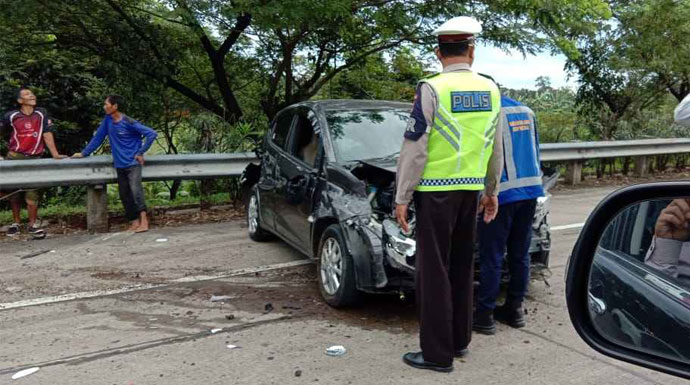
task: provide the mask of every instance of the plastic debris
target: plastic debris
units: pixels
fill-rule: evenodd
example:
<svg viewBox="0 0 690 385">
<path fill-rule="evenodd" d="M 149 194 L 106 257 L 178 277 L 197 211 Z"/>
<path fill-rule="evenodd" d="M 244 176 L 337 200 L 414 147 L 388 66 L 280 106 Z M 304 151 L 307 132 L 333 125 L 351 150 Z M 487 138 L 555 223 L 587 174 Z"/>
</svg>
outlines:
<svg viewBox="0 0 690 385">
<path fill-rule="evenodd" d="M 274 309 L 272 303 L 267 303 L 265 306 L 264 311 L 265 309 L 265 314 L 268 313 L 272 312 Z"/>
<path fill-rule="evenodd" d="M 159 319 L 155 318 L 149 318 L 149 321 L 156 321 Z"/>
<path fill-rule="evenodd" d="M 230 344 L 230 345 L 225 346 L 228 347 L 226 348 L 233 350 L 231 349 L 235 349 L 239 348 L 239 346 L 233 345 Z"/>
<path fill-rule="evenodd" d="M 215 334 L 222 331 L 224 330 L 221 328 L 210 329 L 211 334 Z"/>
<path fill-rule="evenodd" d="M 326 349 L 326 354 L 330 356 L 341 356 L 345 354 L 346 353 L 346 349 L 344 346 L 340 345 L 335 345 Z"/>
<path fill-rule="evenodd" d="M 12 378 L 14 380 L 30 375 L 37 372 L 41 368 L 37 367 L 31 367 L 33 368 L 26 369 L 18 372 L 13 375 Z"/>
<path fill-rule="evenodd" d="M 300 369 L 296 370 L 295 369 L 294 376 L 297 377 L 301 377 L 302 373 L 302 370 L 298 370 Z"/>
<path fill-rule="evenodd" d="M 168 239 L 166 238 L 159 238 L 155 240 L 157 241 L 155 242 L 161 243 L 168 242 Z"/>
<path fill-rule="evenodd" d="M 226 320 L 234 320 L 235 318 L 236 317 L 232 314 L 229 314 L 225 316 Z"/>
<path fill-rule="evenodd" d="M 232 297 L 227 295 L 223 295 L 215 296 L 217 295 L 212 295 L 210 299 L 211 302 L 223 302 L 232 299 Z"/>
</svg>

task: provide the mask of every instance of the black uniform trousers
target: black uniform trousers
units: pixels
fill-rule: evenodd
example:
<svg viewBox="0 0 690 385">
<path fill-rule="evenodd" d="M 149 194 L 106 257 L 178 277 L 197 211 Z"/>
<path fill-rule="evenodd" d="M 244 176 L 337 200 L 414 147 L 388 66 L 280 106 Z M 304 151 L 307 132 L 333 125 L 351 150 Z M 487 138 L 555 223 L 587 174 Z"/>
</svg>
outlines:
<svg viewBox="0 0 690 385">
<path fill-rule="evenodd" d="M 449 191 L 445 192 L 415 192 L 416 222 L 416 298 L 420 322 L 420 345 L 425 360 L 444 365 L 452 364 L 455 350 L 466 348 L 470 343 L 472 332 L 474 245 L 477 219 L 478 191 Z"/>
</svg>

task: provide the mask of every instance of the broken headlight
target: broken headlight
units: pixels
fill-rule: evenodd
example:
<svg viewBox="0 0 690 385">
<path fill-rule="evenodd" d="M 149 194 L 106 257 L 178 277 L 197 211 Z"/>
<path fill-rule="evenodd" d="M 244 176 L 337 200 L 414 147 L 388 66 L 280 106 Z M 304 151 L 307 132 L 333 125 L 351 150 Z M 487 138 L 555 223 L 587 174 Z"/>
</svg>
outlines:
<svg viewBox="0 0 690 385">
<path fill-rule="evenodd" d="M 389 261 L 394 267 L 409 271 L 414 271 L 414 258 L 416 251 L 416 244 L 415 240 L 404 235 L 397 223 L 389 219 L 383 220 L 383 240 L 386 251 L 386 255 Z"/>
</svg>

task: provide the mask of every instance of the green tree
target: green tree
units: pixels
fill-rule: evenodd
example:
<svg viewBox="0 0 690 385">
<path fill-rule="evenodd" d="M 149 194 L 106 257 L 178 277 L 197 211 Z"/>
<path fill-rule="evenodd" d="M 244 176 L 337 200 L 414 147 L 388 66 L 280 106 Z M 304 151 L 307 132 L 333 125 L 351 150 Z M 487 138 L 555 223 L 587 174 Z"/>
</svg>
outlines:
<svg viewBox="0 0 690 385">
<path fill-rule="evenodd" d="M 616 16 L 620 21 L 621 39 L 624 45 L 625 54 L 622 58 L 626 66 L 653 74 L 657 77 L 657 81 L 666 87 L 677 101 L 681 101 L 690 91 L 690 67 L 687 62 L 690 57 L 690 21 L 690 2 L 673 0 L 639 0 L 632 2 L 626 2 L 617 9 Z"/>
<path fill-rule="evenodd" d="M 460 14 L 473 15 L 484 21 L 485 32 L 481 37 L 501 47 L 513 47 L 527 53 L 555 46 L 547 37 L 552 31 L 567 32 L 558 36 L 558 47 L 574 47 L 572 37 L 592 28 L 595 21 L 609 13 L 603 0 L 569 0 L 505 2 L 482 1 L 336 0 L 313 1 L 301 0 L 240 0 L 231 2 L 216 0 L 74 0 L 58 2 L 51 0 L 28 0 L 10 5 L 4 0 L 0 7 L 4 14 L 2 21 L 11 34 L 4 34 L 3 42 L 37 49 L 50 44 L 61 50 L 95 57 L 112 64 L 123 73 L 136 73 L 178 93 L 193 103 L 230 123 L 237 122 L 247 110 L 261 110 L 268 119 L 284 106 L 313 97 L 335 77 L 363 63 L 372 55 L 413 44 L 423 43 L 428 47 L 435 43 L 429 32 L 441 21 Z M 238 92 L 246 90 L 245 104 Z"/>
</svg>

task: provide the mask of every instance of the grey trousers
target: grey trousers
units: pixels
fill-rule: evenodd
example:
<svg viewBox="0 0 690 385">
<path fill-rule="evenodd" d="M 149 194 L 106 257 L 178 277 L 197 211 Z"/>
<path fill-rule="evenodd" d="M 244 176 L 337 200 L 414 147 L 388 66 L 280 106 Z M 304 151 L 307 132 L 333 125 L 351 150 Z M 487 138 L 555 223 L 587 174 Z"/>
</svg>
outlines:
<svg viewBox="0 0 690 385">
<path fill-rule="evenodd" d="M 125 210 L 126 217 L 130 222 L 138 219 L 141 212 L 146 210 L 145 198 L 142 183 L 142 168 L 139 164 L 128 168 L 120 169 L 116 169 L 118 179 L 119 195 Z"/>
</svg>

